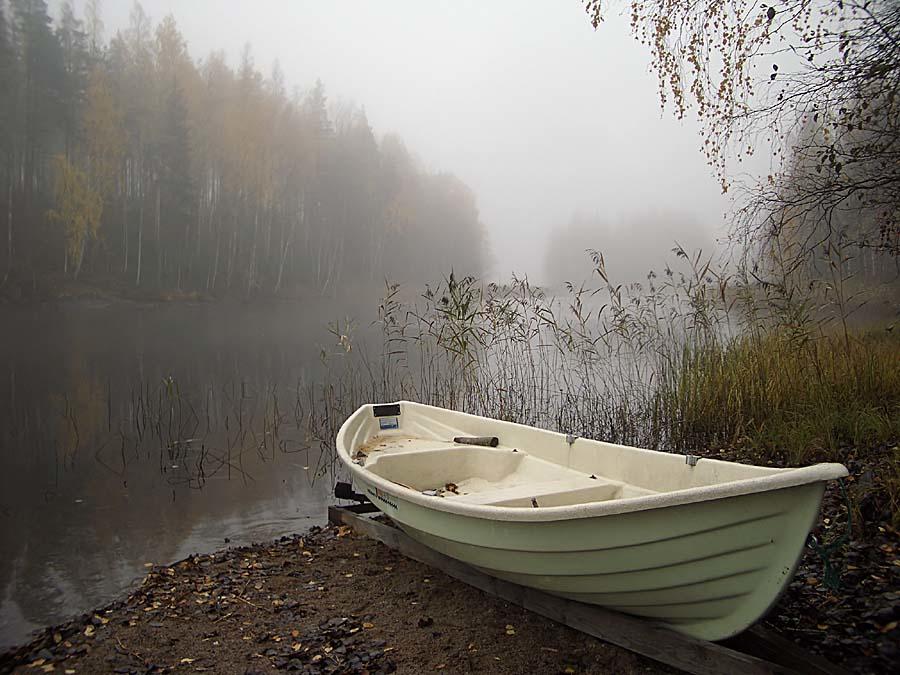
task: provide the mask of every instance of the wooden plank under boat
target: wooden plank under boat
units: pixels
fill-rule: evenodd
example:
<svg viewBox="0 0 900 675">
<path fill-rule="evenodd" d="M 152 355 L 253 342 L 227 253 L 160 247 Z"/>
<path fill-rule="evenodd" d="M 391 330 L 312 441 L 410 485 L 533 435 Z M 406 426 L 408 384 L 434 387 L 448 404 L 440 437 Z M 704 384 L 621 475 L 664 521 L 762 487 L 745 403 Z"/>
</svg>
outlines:
<svg viewBox="0 0 900 675">
<path fill-rule="evenodd" d="M 363 406 L 345 421 L 337 436 L 338 455 L 348 467 L 356 487 L 415 540 L 496 577 L 570 599 L 660 621 L 685 634 L 708 640 L 723 640 L 745 630 L 769 610 L 790 581 L 818 513 L 826 481 L 848 475 L 842 464 L 826 464 L 790 469 L 761 467 L 615 445 L 405 401 L 393 404 Z M 499 439 L 495 447 L 465 443 L 474 436 Z"/>
</svg>

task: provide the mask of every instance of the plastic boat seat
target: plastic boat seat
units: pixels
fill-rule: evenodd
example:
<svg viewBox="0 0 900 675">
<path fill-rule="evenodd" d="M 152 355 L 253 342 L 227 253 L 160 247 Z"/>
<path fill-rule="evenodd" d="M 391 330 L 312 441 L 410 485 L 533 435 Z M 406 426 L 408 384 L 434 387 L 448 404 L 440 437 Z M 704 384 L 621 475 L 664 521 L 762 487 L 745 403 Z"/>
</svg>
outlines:
<svg viewBox="0 0 900 675">
<path fill-rule="evenodd" d="M 597 478 L 579 477 L 560 480 L 526 484 L 462 494 L 449 498 L 468 504 L 472 504 L 527 508 L 561 506 L 612 500 L 655 494 L 651 491 L 614 481 Z M 461 491 L 465 491 L 465 484 L 459 486 Z"/>
</svg>

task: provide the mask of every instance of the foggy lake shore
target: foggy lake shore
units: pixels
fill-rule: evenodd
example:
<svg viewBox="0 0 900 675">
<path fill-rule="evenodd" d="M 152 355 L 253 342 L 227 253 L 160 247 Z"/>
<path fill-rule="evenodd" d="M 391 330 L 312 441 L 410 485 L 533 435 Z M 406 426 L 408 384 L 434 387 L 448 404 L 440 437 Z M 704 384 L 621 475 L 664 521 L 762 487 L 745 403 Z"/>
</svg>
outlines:
<svg viewBox="0 0 900 675">
<path fill-rule="evenodd" d="M 286 669 L 320 673 L 440 671 L 510 673 L 535 672 L 672 672 L 669 668 L 558 624 L 468 586 L 345 528 L 329 526 L 267 542 L 188 557 L 178 562 L 147 564 L 148 574 L 124 596 L 73 619 L 38 631 L 31 640 L 0 655 L 0 672 L 27 672 L 50 666 L 78 672 L 132 673 L 206 669 L 263 674 Z M 838 592 L 823 580 L 823 557 L 808 551 L 786 593 L 763 623 L 798 644 L 856 673 L 889 673 L 897 655 L 895 639 L 881 626 L 898 619 L 900 571 L 896 552 L 884 555 L 893 538 L 886 530 L 867 544 L 856 542 L 852 548 L 853 570 L 846 573 Z M 833 506 L 842 496 L 830 488 L 825 504 Z M 830 522 L 821 516 L 815 529 L 820 535 Z"/>
<path fill-rule="evenodd" d="M 334 443 L 340 426 L 364 404 L 409 401 L 620 445 L 785 469 L 823 462 L 845 464 L 850 476 L 829 487 L 795 579 L 763 622 L 783 636 L 860 674 L 888 672 L 900 659 L 900 53 L 900 3 L 896 0 L 783 0 L 779 3 L 630 0 L 616 8 L 605 0 L 340 3 L 226 0 L 0 0 L 0 653 L 0 672 L 309 671 L 644 672 L 658 666 L 479 594 L 367 541 L 323 525 L 335 482 L 349 478 Z M 708 612 L 694 603 L 682 619 Z"/>
<path fill-rule="evenodd" d="M 858 479 L 847 484 L 850 502 L 832 501 L 822 514 L 832 522 L 824 541 L 840 544 L 832 557 L 845 576 L 850 565 L 892 580 L 893 568 L 881 571 L 897 527 L 895 418 L 897 334 L 882 327 L 850 328 L 849 347 L 840 331 L 804 343 L 775 321 L 746 330 L 745 317 L 770 307 L 765 293 L 736 287 L 734 317 L 707 285 L 676 284 L 655 294 L 616 286 L 546 292 L 523 281 L 499 286 L 451 276 L 422 290 L 392 286 L 379 289 L 380 300 L 318 298 L 300 302 L 60 302 L 6 305 L 0 314 L 10 329 L 0 341 L 5 371 L 0 396 L 2 542 L 0 622 L 4 646 L 21 641 L 29 630 L 118 596 L 140 572 L 145 561 L 216 549 L 226 536 L 234 541 L 261 540 L 301 529 L 324 511 L 335 478 L 334 440 L 339 424 L 363 402 L 415 400 L 640 447 L 730 453 L 733 460 L 790 467 L 820 461 L 855 462 Z M 876 629 L 889 628 L 895 600 L 876 594 L 866 607 L 879 614 Z M 852 511 L 852 545 L 876 552 L 871 567 L 862 567 L 842 538 Z M 862 598 L 846 585 L 832 602 L 851 607 Z"/>
</svg>

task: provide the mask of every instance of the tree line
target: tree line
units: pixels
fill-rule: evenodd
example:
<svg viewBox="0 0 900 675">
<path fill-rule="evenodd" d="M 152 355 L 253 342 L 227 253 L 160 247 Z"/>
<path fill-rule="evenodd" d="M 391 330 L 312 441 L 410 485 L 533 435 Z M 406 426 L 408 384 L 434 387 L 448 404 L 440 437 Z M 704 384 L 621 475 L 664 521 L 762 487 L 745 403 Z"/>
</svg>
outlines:
<svg viewBox="0 0 900 675">
<path fill-rule="evenodd" d="M 473 192 L 453 174 L 425 172 L 396 135 L 375 136 L 363 109 L 354 105 L 331 106 L 321 81 L 304 91 L 289 87 L 277 62 L 267 76 L 257 68 L 248 45 L 234 69 L 221 51 L 194 61 L 172 15 L 155 25 L 137 2 L 133 6 L 128 27 L 105 41 L 100 0 L 88 0 L 82 18 L 67 0 L 54 21 L 44 0 L 0 0 L 0 288 L 36 288 L 70 278 L 116 287 L 194 290 L 217 294 L 283 294 L 306 288 L 328 293 L 344 285 L 377 283 L 387 276 L 416 280 L 433 276 L 435 268 L 480 274 L 484 265 L 484 233 Z"/>
</svg>

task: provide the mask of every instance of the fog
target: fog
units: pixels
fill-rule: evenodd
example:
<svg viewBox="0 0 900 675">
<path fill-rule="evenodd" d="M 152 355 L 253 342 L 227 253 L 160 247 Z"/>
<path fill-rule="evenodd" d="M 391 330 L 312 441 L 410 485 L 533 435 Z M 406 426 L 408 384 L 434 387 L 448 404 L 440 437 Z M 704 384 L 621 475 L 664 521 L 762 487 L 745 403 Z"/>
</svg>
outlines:
<svg viewBox="0 0 900 675">
<path fill-rule="evenodd" d="M 648 71 L 649 52 L 631 38 L 627 19 L 614 10 L 598 31 L 594 31 L 579 1 L 542 1 L 341 3 L 213 0 L 143 0 L 142 5 L 155 24 L 172 12 L 195 60 L 203 59 L 212 50 L 224 49 L 232 67 L 238 65 L 243 45 L 250 43 L 257 66 L 266 74 L 278 60 L 289 87 L 310 88 L 320 77 L 332 104 L 343 99 L 364 107 L 376 137 L 396 131 L 429 170 L 453 172 L 474 190 L 489 239 L 493 276 L 506 279 L 512 271 L 542 280 L 545 268 L 545 250 L 552 228 L 579 212 L 597 214 L 603 222 L 641 222 L 645 213 L 678 213 L 678 222 L 704 231 L 703 239 L 713 239 L 728 205 L 700 151 L 702 141 L 692 120 L 679 121 L 659 107 L 655 75 Z M 632 227 L 634 246 L 648 250 L 648 267 L 678 241 L 693 239 L 673 226 L 668 242 Z M 105 39 L 128 26 L 130 0 L 104 2 Z"/>
</svg>

